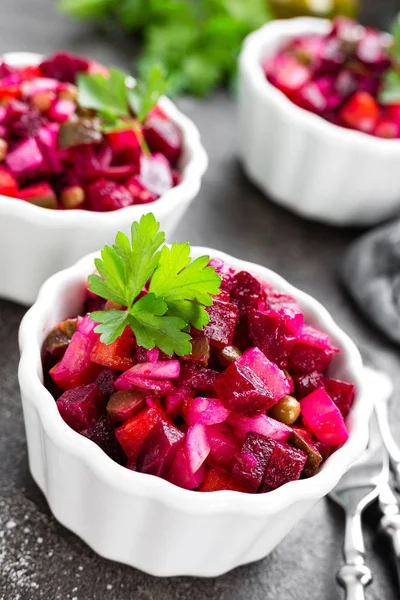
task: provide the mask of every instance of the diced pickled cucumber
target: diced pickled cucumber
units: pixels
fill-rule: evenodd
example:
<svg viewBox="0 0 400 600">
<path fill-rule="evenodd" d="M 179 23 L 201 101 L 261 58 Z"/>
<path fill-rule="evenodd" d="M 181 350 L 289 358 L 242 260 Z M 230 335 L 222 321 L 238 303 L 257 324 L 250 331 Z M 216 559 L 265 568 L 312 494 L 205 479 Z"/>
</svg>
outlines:
<svg viewBox="0 0 400 600">
<path fill-rule="evenodd" d="M 318 469 L 322 461 L 322 457 L 318 450 L 312 443 L 308 443 L 305 439 L 296 432 L 293 432 L 289 438 L 288 443 L 298 449 L 301 450 L 307 454 L 307 460 L 303 470 L 303 474 L 307 477 L 313 477 L 318 471 Z"/>
<path fill-rule="evenodd" d="M 60 127 L 58 138 L 58 145 L 62 148 L 67 148 L 78 145 L 87 144 L 100 143 L 103 137 L 101 132 L 99 119 L 93 118 L 79 118 L 77 119 L 72 119 L 62 124 Z"/>
</svg>

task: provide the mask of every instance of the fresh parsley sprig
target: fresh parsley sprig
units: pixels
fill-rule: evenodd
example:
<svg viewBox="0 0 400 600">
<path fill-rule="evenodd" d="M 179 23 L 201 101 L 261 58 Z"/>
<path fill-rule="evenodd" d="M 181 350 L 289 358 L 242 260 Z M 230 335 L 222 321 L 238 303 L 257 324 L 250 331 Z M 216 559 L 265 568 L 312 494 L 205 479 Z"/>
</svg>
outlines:
<svg viewBox="0 0 400 600">
<path fill-rule="evenodd" d="M 129 34 L 140 36 L 141 54 L 135 64 L 141 75 L 147 73 L 148 67 L 156 62 L 162 64 L 170 76 L 168 94 L 188 92 L 200 96 L 206 95 L 218 86 L 234 81 L 237 68 L 237 60 L 244 37 L 253 30 L 261 26 L 273 16 L 267 0 L 59 0 L 59 7 L 62 12 L 76 18 L 90 20 L 98 26 L 117 28 L 125 35 Z"/>
<path fill-rule="evenodd" d="M 147 74 L 146 78 L 136 81 L 133 87 L 129 85 L 130 79 L 128 73 L 116 68 L 110 68 L 108 78 L 99 73 L 81 73 L 77 76 L 78 102 L 81 107 L 96 110 L 103 123 L 103 128 L 107 131 L 126 129 L 131 126 L 143 123 L 149 113 L 165 92 L 167 87 L 167 80 L 163 69 L 155 63 Z M 132 119 L 132 108 L 137 119 Z"/>
<path fill-rule="evenodd" d="M 108 344 L 116 340 L 128 325 L 133 330 L 138 344 L 147 349 L 158 348 L 169 355 L 175 354 L 183 356 L 191 352 L 190 336 L 189 332 L 191 325 L 200 331 L 210 320 L 204 306 L 212 306 L 212 296 L 219 294 L 221 279 L 213 267 L 208 266 L 209 256 L 202 256 L 192 261 L 190 257 L 190 245 L 186 243 L 175 243 L 170 248 L 164 245 L 166 235 L 158 230 L 160 226 L 153 214 L 149 213 L 141 218 L 140 222 L 133 222 L 131 229 L 131 239 L 121 232 L 118 233 L 113 246 L 105 246 L 101 254 L 101 259 L 95 259 L 95 265 L 99 274 L 90 275 L 88 279 L 90 291 L 105 299 L 120 305 L 122 309 L 91 312 L 91 319 L 98 324 L 94 331 L 101 334 L 101 341 Z"/>
</svg>

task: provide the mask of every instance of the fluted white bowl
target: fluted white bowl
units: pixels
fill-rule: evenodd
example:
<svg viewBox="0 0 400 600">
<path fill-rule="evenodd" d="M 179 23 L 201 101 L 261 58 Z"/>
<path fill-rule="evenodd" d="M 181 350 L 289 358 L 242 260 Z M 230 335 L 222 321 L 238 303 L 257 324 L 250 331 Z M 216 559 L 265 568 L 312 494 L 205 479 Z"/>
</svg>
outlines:
<svg viewBox="0 0 400 600">
<path fill-rule="evenodd" d="M 242 48 L 239 71 L 239 126 L 238 149 L 244 169 L 250 180 L 263 190 L 271 199 L 291 210 L 308 218 L 338 225 L 371 225 L 400 213 L 400 140 L 381 139 L 353 130 L 343 128 L 333 124 L 312 113 L 297 106 L 267 80 L 261 65 L 263 59 L 273 55 L 289 38 L 308 33 L 326 34 L 331 26 L 330 21 L 316 18 L 297 18 L 289 20 L 280 20 L 269 23 L 247 37 Z"/>
<path fill-rule="evenodd" d="M 89 255 L 70 268 L 54 275 L 43 285 L 36 302 L 23 319 L 20 330 L 21 355 L 19 377 L 28 447 L 30 469 L 33 477 L 44 494 L 55 517 L 65 526 L 79 536 L 100 555 L 132 566 L 157 576 L 191 575 L 200 576 L 217 576 L 237 566 L 263 558 L 275 547 L 317 501 L 329 492 L 366 446 L 368 433 L 368 421 L 371 410 L 371 398 L 363 379 L 362 362 L 357 348 L 317 300 L 293 287 L 278 275 L 262 266 L 244 262 L 210 248 L 192 248 L 192 256 L 209 255 L 224 260 L 226 264 L 238 270 L 247 270 L 281 290 L 296 297 L 308 322 L 328 333 L 342 352 L 333 359 L 331 375 L 353 382 L 356 387 L 356 400 L 347 421 L 350 435 L 348 441 L 328 459 L 314 478 L 291 482 L 267 494 L 254 495 L 232 491 L 204 493 L 184 490 L 160 478 L 131 471 L 114 462 L 94 443 L 72 430 L 62 419 L 53 398 L 42 383 L 41 346 L 48 331 L 62 319 L 76 315 L 82 310 L 87 276 L 93 269 L 94 255 Z"/>
<path fill-rule="evenodd" d="M 51 210 L 36 206 L 29 203 L 0 195 L 0 253 L 2 257 L 0 264 L 0 297 L 5 298 L 28 305 L 33 303 L 42 284 L 50 275 L 73 264 L 77 260 L 88 253 L 113 242 L 117 231 L 129 232 L 131 223 L 151 211 L 161 223 L 161 228 L 169 237 L 200 190 L 201 181 L 208 164 L 207 155 L 201 143 L 198 130 L 192 121 L 178 110 L 176 106 L 164 96 L 159 103 L 161 107 L 169 117 L 181 130 L 183 139 L 183 152 L 180 164 L 182 171 L 182 179 L 180 183 L 154 202 L 150 204 L 136 205 L 110 212 L 98 212 L 79 210 Z M 40 63 L 43 58 L 40 54 L 25 52 L 10 52 L 1 57 L 11 65 L 19 67 Z"/>
</svg>

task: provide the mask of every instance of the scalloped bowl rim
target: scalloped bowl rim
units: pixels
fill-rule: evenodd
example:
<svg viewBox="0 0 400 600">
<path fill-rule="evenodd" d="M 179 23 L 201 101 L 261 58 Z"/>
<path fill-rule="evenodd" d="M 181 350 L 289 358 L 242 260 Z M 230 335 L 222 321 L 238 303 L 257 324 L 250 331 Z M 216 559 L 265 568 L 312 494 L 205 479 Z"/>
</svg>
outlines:
<svg viewBox="0 0 400 600">
<path fill-rule="evenodd" d="M 385 153 L 400 152 L 400 140 L 380 138 L 352 129 L 347 129 L 334 124 L 311 112 L 296 105 L 280 90 L 271 84 L 266 78 L 261 65 L 262 49 L 271 38 L 290 38 L 300 34 L 313 33 L 323 33 L 328 31 L 331 21 L 322 18 L 304 17 L 298 17 L 292 19 L 271 21 L 246 37 L 244 41 L 240 57 L 241 67 L 249 73 L 258 92 L 266 101 L 271 102 L 285 113 L 288 118 L 296 119 L 321 135 L 335 137 L 343 143 L 352 144 L 356 147 L 363 146 L 364 150 L 372 153 L 378 151 Z"/>
<path fill-rule="evenodd" d="M 157 211 L 157 215 L 170 212 L 175 208 L 186 198 L 193 195 L 193 189 L 198 187 L 208 165 L 208 160 L 206 152 L 201 142 L 199 131 L 190 118 L 183 114 L 171 100 L 164 96 L 160 99 L 159 104 L 169 117 L 182 131 L 183 148 L 188 157 L 187 163 L 181 171 L 182 179 L 178 184 L 155 201 L 147 205 L 143 204 L 130 206 L 113 211 L 102 212 L 76 209 L 64 210 L 51 210 L 22 201 L 16 202 L 16 198 L 0 195 L 0 215 L 5 214 L 23 218 L 28 222 L 37 223 L 39 216 L 43 225 L 57 227 L 76 222 L 79 218 L 79 226 L 96 227 L 105 222 L 112 222 L 119 223 L 121 219 L 133 221 L 142 215 L 145 206 L 149 206 L 153 210 Z M 44 55 L 38 53 L 24 52 L 7 52 L 0 57 L 7 61 L 20 67 L 26 64 L 37 64 L 43 59 Z"/>
<path fill-rule="evenodd" d="M 342 349 L 345 363 L 357 390 L 357 397 L 347 422 L 350 427 L 349 440 L 327 460 L 317 475 L 312 478 L 291 482 L 267 494 L 254 495 L 235 491 L 222 491 L 203 493 L 183 489 L 155 476 L 131 471 L 119 465 L 110 458 L 95 444 L 70 428 L 62 419 L 51 394 L 44 386 L 41 379 L 42 370 L 40 353 L 43 336 L 43 322 L 50 306 L 60 295 L 68 282 L 78 282 L 84 280 L 93 265 L 93 259 L 98 253 L 89 254 L 69 268 L 55 274 L 44 283 L 36 302 L 23 318 L 20 328 L 19 337 L 21 356 L 19 368 L 19 379 L 21 386 L 30 391 L 29 401 L 37 408 L 45 431 L 55 445 L 80 458 L 102 480 L 122 492 L 158 500 L 192 515 L 231 513 L 242 513 L 248 515 L 271 514 L 301 500 L 318 499 L 327 494 L 366 447 L 368 436 L 368 421 L 373 406 L 363 382 L 363 370 L 361 357 L 355 345 L 336 323 L 325 308 L 313 297 L 299 290 L 273 271 L 259 265 L 241 260 L 210 248 L 192 247 L 192 256 L 206 254 L 223 260 L 234 268 L 255 273 L 279 289 L 296 297 L 305 310 L 314 314 L 322 328 L 338 341 Z"/>
</svg>

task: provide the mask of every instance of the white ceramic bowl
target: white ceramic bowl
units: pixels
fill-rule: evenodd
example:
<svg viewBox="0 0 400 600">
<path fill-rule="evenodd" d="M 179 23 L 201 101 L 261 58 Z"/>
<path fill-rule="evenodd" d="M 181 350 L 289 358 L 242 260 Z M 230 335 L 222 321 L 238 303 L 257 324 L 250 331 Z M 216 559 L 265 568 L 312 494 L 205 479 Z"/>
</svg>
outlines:
<svg viewBox="0 0 400 600">
<path fill-rule="evenodd" d="M 167 236 L 171 234 L 189 206 L 199 192 L 202 178 L 208 163 L 206 152 L 201 144 L 199 132 L 193 122 L 181 113 L 173 103 L 166 98 L 161 98 L 160 106 L 180 129 L 183 136 L 183 154 L 181 160 L 182 182 L 152 204 L 137 205 L 110 212 L 96 212 L 79 210 L 55 211 L 43 208 L 0 195 L 0 254 L 3 258 L 0 262 L 0 297 L 6 298 L 25 304 L 31 304 L 36 298 L 40 286 L 52 274 L 71 265 L 81 257 L 102 247 L 107 243 L 112 243 L 118 230 L 128 232 L 132 222 L 139 219 L 142 214 L 153 212 Z M 14 52 L 3 55 L 4 60 L 15 66 L 22 66 L 39 63 L 43 57 L 38 54 L 22 52 Z"/>
<path fill-rule="evenodd" d="M 28 446 L 30 469 L 33 477 L 44 494 L 55 517 L 65 526 L 77 534 L 100 555 L 130 565 L 157 576 L 191 575 L 200 576 L 217 576 L 237 566 L 263 558 L 272 550 L 315 503 L 329 492 L 366 446 L 371 399 L 363 380 L 362 363 L 358 350 L 318 301 L 295 288 L 275 273 L 263 267 L 236 259 L 217 251 L 205 248 L 192 248 L 192 257 L 207 254 L 222 259 L 237 270 L 247 270 L 261 277 L 279 289 L 297 297 L 308 322 L 327 332 L 342 351 L 332 362 L 331 374 L 354 383 L 356 387 L 356 400 L 348 420 L 350 436 L 346 444 L 329 458 L 315 478 L 288 483 L 275 491 L 262 495 L 253 495 L 230 491 L 203 493 L 185 490 L 154 476 L 133 472 L 112 461 L 93 443 L 69 428 L 60 416 L 53 398 L 42 384 L 41 345 L 48 331 L 61 320 L 80 313 L 84 299 L 86 277 L 93 269 L 93 255 L 89 255 L 72 267 L 53 276 L 43 286 L 36 302 L 23 319 L 20 331 L 21 358 L 19 376 Z"/>
<path fill-rule="evenodd" d="M 240 59 L 239 92 L 239 151 L 245 171 L 249 178 L 276 202 L 308 218 L 338 225 L 371 225 L 396 214 L 400 209 L 400 141 L 379 139 L 357 131 L 339 127 L 295 105 L 279 90 L 267 81 L 261 66 L 262 59 L 273 55 L 286 39 L 305 33 L 326 33 L 330 27 L 330 21 L 316 18 L 297 18 L 291 20 L 273 21 L 250 35 L 245 40 Z"/>
</svg>

